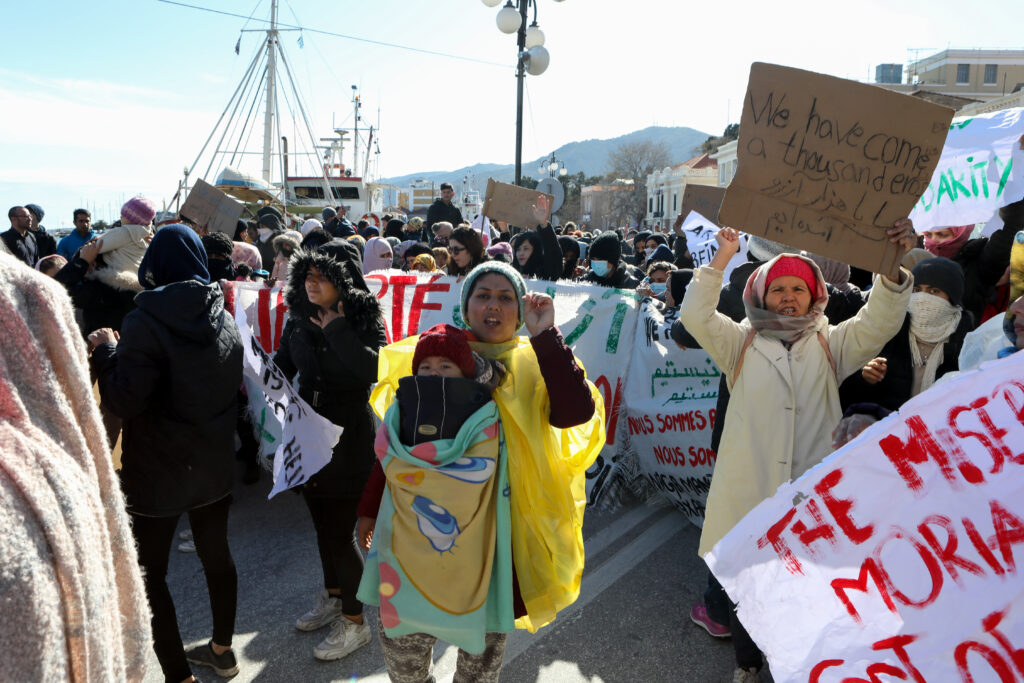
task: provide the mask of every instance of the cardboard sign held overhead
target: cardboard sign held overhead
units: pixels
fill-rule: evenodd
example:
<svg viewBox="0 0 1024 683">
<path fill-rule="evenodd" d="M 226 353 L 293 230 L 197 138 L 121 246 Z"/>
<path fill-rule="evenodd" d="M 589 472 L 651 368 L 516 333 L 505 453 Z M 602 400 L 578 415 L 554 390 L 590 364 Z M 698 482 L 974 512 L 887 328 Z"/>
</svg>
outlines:
<svg viewBox="0 0 1024 683">
<path fill-rule="evenodd" d="M 244 206 L 213 186 L 201 180 L 197 180 L 180 210 L 178 215 L 186 217 L 201 227 L 205 227 L 210 231 L 222 232 L 230 236 L 234 235 L 237 222 L 242 213 Z"/>
<path fill-rule="evenodd" d="M 726 189 L 717 186 L 693 185 L 687 184 L 684 189 L 679 215 L 688 217 L 694 210 L 715 224 L 719 225 L 719 213 Z"/>
<path fill-rule="evenodd" d="M 539 194 L 545 194 L 552 206 L 554 198 L 551 194 L 543 193 L 514 185 L 497 181 L 489 177 L 482 210 L 482 214 L 492 220 L 506 221 L 511 225 L 532 229 L 536 228 L 537 221 L 533 213 L 532 207 L 536 202 Z"/>
<path fill-rule="evenodd" d="M 756 63 L 752 64 L 738 137 L 738 171 L 727 191 L 720 212 L 719 223 L 879 273 L 895 275 L 904 251 L 887 239 L 886 231 L 896 220 L 907 217 L 929 182 L 937 166 L 954 110 L 870 85 L 777 65 Z"/>
</svg>

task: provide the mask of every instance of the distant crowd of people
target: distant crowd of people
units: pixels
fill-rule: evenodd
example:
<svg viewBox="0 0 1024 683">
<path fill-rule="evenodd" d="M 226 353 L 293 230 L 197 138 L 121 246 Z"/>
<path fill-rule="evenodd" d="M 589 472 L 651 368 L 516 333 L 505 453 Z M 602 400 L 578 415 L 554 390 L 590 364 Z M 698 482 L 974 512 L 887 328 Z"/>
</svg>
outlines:
<svg viewBox="0 0 1024 683">
<path fill-rule="evenodd" d="M 283 286 L 289 317 L 273 360 L 313 410 L 344 429 L 329 463 L 301 486 L 322 563 L 323 585 L 312 608 L 294 623 L 302 631 L 331 628 L 312 653 L 323 661 L 343 658 L 373 640 L 363 606 L 376 605 L 385 666 L 394 682 L 430 681 L 431 649 L 438 636 L 460 647 L 455 681 L 497 681 L 507 634 L 517 626 L 536 630 L 577 598 L 582 567 L 582 476 L 600 449 L 601 398 L 555 325 L 552 298 L 529 290 L 526 280 L 570 280 L 636 292 L 657 307 L 679 309 L 671 336 L 681 348 L 704 348 L 723 373 L 712 448 L 718 453 L 700 545 L 702 555 L 782 482 L 795 479 L 859 431 L 954 371 L 967 333 L 997 316 L 1010 353 L 1024 345 L 1024 272 L 1024 201 L 1002 208 L 1003 228 L 981 238 L 967 225 L 916 233 L 908 220 L 896 221 L 887 236 L 905 252 L 899 274 L 874 274 L 750 234 L 746 261 L 724 273 L 739 251 L 740 233 L 722 227 L 711 263 L 695 264 L 678 219 L 672 234 L 625 228 L 600 231 L 552 225 L 545 195 L 533 204 L 534 225 L 519 228 L 482 216 L 464 221 L 447 182 L 425 219 L 385 216 L 381 226 L 349 218 L 344 204 L 303 220 L 267 205 L 229 234 L 209 231 L 185 218 L 155 227 L 156 205 L 141 196 L 124 203 L 118 223 L 98 236 L 85 209 L 74 211 L 75 229 L 58 242 L 41 224 L 45 212 L 36 204 L 11 207 L 0 259 L 0 302 L 12 323 L 3 333 L 0 442 L 25 474 L 5 478 L 4 492 L 19 486 L 34 503 L 1 505 L 14 549 L 46 539 L 56 550 L 52 558 L 30 552 L 17 560 L 52 579 L 38 591 L 63 591 L 75 607 L 51 614 L 50 601 L 25 601 L 25 615 L 0 627 L 21 648 L 11 680 L 137 679 L 151 641 L 167 682 L 193 681 L 193 663 L 228 678 L 240 670 L 232 647 L 239 586 L 227 530 L 238 458 L 245 483 L 259 481 L 258 443 L 245 409 L 240 336 L 219 282 L 238 280 Z M 367 285 L 366 274 L 391 269 L 458 277 L 467 330 L 441 325 L 388 346 L 381 305 Z M 208 587 L 214 627 L 209 642 L 185 651 L 166 577 L 179 518 L 186 513 Z M 691 619 L 716 638 L 732 637 L 736 652 L 735 681 L 754 681 L 764 661 L 720 584 L 709 574 L 705 597 L 691 608 Z M 116 479 L 109 455 L 120 437 L 121 458 Z M 545 401 L 512 388 L 518 383 L 548 393 Z"/>
</svg>

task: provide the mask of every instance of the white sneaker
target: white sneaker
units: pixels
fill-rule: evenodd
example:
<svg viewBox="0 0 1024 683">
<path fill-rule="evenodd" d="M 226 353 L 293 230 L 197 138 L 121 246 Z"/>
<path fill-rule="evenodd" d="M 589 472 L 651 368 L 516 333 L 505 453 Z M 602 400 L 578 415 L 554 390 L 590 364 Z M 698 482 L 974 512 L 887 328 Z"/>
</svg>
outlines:
<svg viewBox="0 0 1024 683">
<path fill-rule="evenodd" d="M 192 553 L 196 552 L 196 548 L 194 540 L 190 539 L 180 543 L 178 546 L 178 551 L 184 553 Z"/>
<path fill-rule="evenodd" d="M 185 541 L 193 540 L 193 534 L 191 529 L 187 529 L 179 532 L 178 537 L 180 540 Z"/>
<path fill-rule="evenodd" d="M 368 623 L 364 620 L 363 624 L 357 624 L 347 618 L 343 617 L 333 622 L 331 630 L 325 639 L 314 648 L 313 654 L 318 660 L 328 661 L 340 659 L 369 643 L 372 637 Z"/>
<path fill-rule="evenodd" d="M 733 683 L 756 683 L 760 680 L 759 675 L 757 670 L 753 668 L 745 669 L 747 668 L 736 668 L 733 677 Z"/>
<path fill-rule="evenodd" d="M 314 631 L 342 617 L 342 603 L 340 598 L 332 597 L 325 591 L 319 595 L 315 606 L 296 621 L 295 625 L 298 630 L 305 631 Z"/>
</svg>

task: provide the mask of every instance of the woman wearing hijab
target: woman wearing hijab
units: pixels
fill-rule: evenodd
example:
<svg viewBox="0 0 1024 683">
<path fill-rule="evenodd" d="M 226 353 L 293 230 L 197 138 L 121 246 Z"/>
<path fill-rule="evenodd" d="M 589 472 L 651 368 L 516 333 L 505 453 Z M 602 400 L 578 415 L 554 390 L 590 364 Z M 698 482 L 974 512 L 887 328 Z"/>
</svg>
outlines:
<svg viewBox="0 0 1024 683">
<path fill-rule="evenodd" d="M 120 474 L 152 613 L 154 648 L 166 681 L 192 681 L 189 662 L 212 667 L 221 677 L 239 672 L 232 646 L 237 596 L 237 576 L 226 535 L 233 480 L 237 389 L 242 379 L 242 344 L 233 317 L 225 311 L 221 287 L 209 280 L 206 254 L 196 232 L 179 223 L 158 230 L 138 270 L 138 280 L 145 289 L 136 298 L 137 308 L 125 317 L 119 338 L 110 328 L 99 329 L 88 337 L 93 349 L 92 361 L 104 406 L 124 421 Z M 170 550 L 180 516 L 187 513 L 206 580 L 213 617 L 213 635 L 209 643 L 185 653 L 177 625 L 174 605 L 165 580 Z"/>
<path fill-rule="evenodd" d="M 862 368 L 898 330 L 911 295 L 913 278 L 903 270 L 896 281 L 878 276 L 867 305 L 853 319 L 832 327 L 823 314 L 828 298 L 825 282 L 814 262 L 804 256 L 782 254 L 759 266 L 747 281 L 743 296 L 747 319 L 739 323 L 716 311 L 725 267 L 739 249 L 739 234 L 731 228 L 722 228 L 715 237 L 719 247 L 710 265 L 699 268 L 686 291 L 679 319 L 726 376 L 732 395 L 708 497 L 699 553 L 703 556 L 742 518 L 783 483 L 799 477 L 831 451 L 832 433 L 842 417 L 838 390 L 840 381 Z M 755 681 L 764 659 L 731 610 L 730 622 L 737 666 L 733 681 Z M 901 220 L 888 230 L 891 239 L 909 248 L 914 240 L 910 220 Z"/>
<path fill-rule="evenodd" d="M 962 267 L 965 279 L 965 287 L 962 305 L 964 310 L 970 312 L 974 321 L 981 321 L 986 303 L 1009 264 L 1010 250 L 1014 235 L 1024 227 L 1024 199 L 998 209 L 999 215 L 1005 225 L 988 237 L 969 239 L 974 226 L 958 226 L 927 231 L 923 232 L 925 249 L 935 255 L 953 260 Z"/>
<path fill-rule="evenodd" d="M 601 398 L 555 326 L 553 300 L 545 294 L 528 293 L 523 278 L 509 265 L 491 260 L 473 270 L 462 283 L 461 308 L 469 329 L 471 349 L 481 356 L 480 372 L 490 372 L 490 361 L 497 361 L 505 371 L 493 392 L 499 419 L 486 427 L 490 440 L 499 436 L 494 458 L 464 457 L 436 473 L 454 501 L 471 499 L 474 494 L 458 482 L 480 483 L 492 477 L 507 481 L 506 493 L 491 496 L 478 513 L 452 515 L 445 507 L 448 493 L 425 506 L 396 508 L 410 491 L 419 501 L 429 494 L 418 485 L 431 483 L 400 478 L 384 455 L 395 441 L 383 432 L 380 455 L 360 506 L 363 530 L 373 530 L 373 544 L 359 591 L 364 600 L 380 605 L 379 631 L 388 671 L 394 681 L 431 681 L 432 651 L 438 635 L 459 647 L 455 682 L 497 683 L 508 633 L 517 627 L 535 632 L 578 597 L 583 565 L 582 525 L 585 504 L 584 473 L 601 449 L 604 411 Z M 410 337 L 382 349 L 379 381 L 371 399 L 375 411 L 386 420 L 403 378 L 412 374 L 419 337 Z M 455 550 L 439 558 L 434 542 L 456 532 Z M 484 547 L 464 529 L 489 525 Z M 424 441 L 413 452 L 427 459 L 432 447 L 449 441 Z M 419 527 L 398 521 L 410 519 L 412 510 L 420 515 Z M 518 336 L 524 324 L 530 338 Z"/>
<path fill-rule="evenodd" d="M 364 273 L 368 273 L 378 270 L 387 270 L 393 267 L 394 254 L 391 245 L 386 239 L 374 236 L 370 238 L 366 243 L 363 252 L 363 269 Z"/>
<path fill-rule="evenodd" d="M 842 385 L 841 392 L 844 406 L 860 403 L 875 403 L 895 412 L 909 399 L 926 390 L 945 373 L 958 370 L 958 358 L 965 336 L 973 327 L 970 313 L 963 311 L 961 306 L 965 283 L 963 272 L 957 263 L 947 258 L 933 257 L 921 262 L 913 269 L 914 287 L 903 325 L 897 334 L 887 343 L 878 356 L 865 365 L 861 372 L 851 375 Z"/>
<path fill-rule="evenodd" d="M 372 637 L 363 617 L 363 604 L 355 597 L 364 563 L 354 539 L 357 504 L 373 463 L 373 421 L 367 401 L 376 378 L 378 350 L 386 344 L 386 332 L 380 317 L 380 303 L 368 290 L 356 246 L 338 238 L 314 251 L 298 250 L 291 260 L 285 297 L 290 312 L 274 362 L 291 381 L 298 374 L 298 393 L 315 411 L 344 429 L 328 464 L 303 485 L 302 494 L 313 521 L 323 574 L 323 588 L 314 607 L 296 621 L 296 629 L 311 632 L 331 624 L 329 634 L 312 651 L 315 657 L 322 660 L 340 659 L 368 643 Z"/>
</svg>

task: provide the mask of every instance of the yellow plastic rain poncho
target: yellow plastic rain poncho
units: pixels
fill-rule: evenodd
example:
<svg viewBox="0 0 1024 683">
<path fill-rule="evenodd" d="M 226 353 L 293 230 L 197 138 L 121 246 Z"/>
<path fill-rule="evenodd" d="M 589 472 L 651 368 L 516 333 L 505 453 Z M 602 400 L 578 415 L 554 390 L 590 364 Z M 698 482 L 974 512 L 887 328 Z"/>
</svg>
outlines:
<svg viewBox="0 0 1024 683">
<path fill-rule="evenodd" d="M 573 603 L 578 598 L 584 563 L 582 529 L 584 509 L 586 504 L 585 472 L 597 457 L 605 442 L 604 405 L 600 392 L 588 381 L 595 406 L 594 415 L 586 424 L 567 429 L 554 428 L 549 422 L 549 398 L 536 356 L 528 339 L 518 337 L 501 344 L 470 343 L 473 350 L 485 357 L 500 361 L 509 372 L 493 395 L 498 407 L 509 456 L 508 468 L 511 493 L 511 528 L 514 565 L 521 594 L 528 614 L 516 620 L 516 626 L 533 632 L 554 620 L 558 611 Z M 380 350 L 377 383 L 369 401 L 377 415 L 382 417 L 394 398 L 399 378 L 412 374 L 412 361 L 418 337 L 414 335 Z"/>
</svg>

